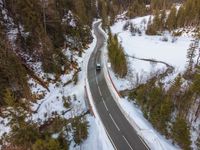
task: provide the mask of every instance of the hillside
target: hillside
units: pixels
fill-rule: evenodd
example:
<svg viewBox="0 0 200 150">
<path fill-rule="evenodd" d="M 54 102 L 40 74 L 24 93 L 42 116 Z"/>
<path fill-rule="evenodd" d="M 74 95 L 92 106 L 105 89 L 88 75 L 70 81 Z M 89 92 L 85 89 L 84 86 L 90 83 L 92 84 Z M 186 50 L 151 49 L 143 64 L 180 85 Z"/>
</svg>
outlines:
<svg viewBox="0 0 200 150">
<path fill-rule="evenodd" d="M 166 149 L 200 150 L 200 144 L 200 52 L 200 0 L 194 0 L 68 0 L 0 0 L 0 150 L 44 150 L 84 149 L 88 150 L 93 149 L 106 150 L 111 148 L 108 138 L 91 111 L 85 87 L 87 67 L 87 63 L 97 41 L 93 29 L 93 25 L 98 19 L 102 19 L 102 26 L 108 37 L 107 46 L 110 65 L 109 70 L 113 82 L 120 94 L 122 100 L 120 104 L 134 120 L 136 116 L 136 121 L 140 127 L 153 132 L 144 134 L 144 139 L 149 140 L 152 147 L 156 147 L 154 139 L 158 138 Z"/>
<path fill-rule="evenodd" d="M 160 134 L 155 133 L 158 131 L 166 138 L 180 146 L 181 149 L 199 149 L 199 138 L 200 113 L 199 92 L 199 48 L 199 18 L 194 16 L 199 14 L 197 1 L 188 1 L 181 5 L 174 4 L 171 9 L 154 10 L 151 15 L 141 17 L 137 17 L 133 19 L 123 19 L 126 18 L 123 14 L 118 16 L 116 23 L 111 28 L 112 34 L 116 34 L 120 43 L 124 50 L 127 60 L 128 68 L 128 73 L 124 78 L 120 78 L 113 68 L 109 70 L 116 86 L 124 98 L 124 101 L 120 103 L 126 112 L 131 115 L 139 122 L 138 125 L 147 130 L 153 130 L 152 125 L 157 131 L 153 131 L 156 139 L 160 139 Z M 184 15 L 185 20 L 182 25 L 177 25 L 179 19 L 181 19 L 179 14 L 182 9 L 185 11 L 193 10 L 197 12 L 191 17 Z M 150 125 L 145 123 L 147 119 L 152 124 Z M 159 141 L 166 147 L 165 142 Z M 140 111 L 142 111 L 144 118 L 141 116 Z M 174 11 L 177 12 L 173 17 Z M 144 133 L 145 137 L 149 135 Z"/>
<path fill-rule="evenodd" d="M 84 89 L 81 85 L 84 79 L 80 77 L 86 74 L 81 70 L 82 60 L 87 56 L 83 55 L 88 48 L 93 39 L 91 29 L 94 16 L 92 2 L 87 1 L 79 1 L 74 2 L 70 1 L 23 1 L 13 0 L 11 1 L 0 1 L 0 60 L 1 64 L 0 75 L 0 116 L 1 126 L 0 134 L 1 138 L 0 143 L 2 149 L 55 149 L 71 149 L 71 147 L 81 144 L 88 136 L 89 121 L 94 122 L 88 117 L 88 108 L 86 107 L 84 95 Z M 88 15 L 87 19 L 82 17 Z M 79 9 L 84 10 L 80 13 Z M 82 91 L 77 93 L 78 89 Z M 81 82 L 78 83 L 80 78 Z M 92 126 L 96 125 L 93 123 Z"/>
</svg>

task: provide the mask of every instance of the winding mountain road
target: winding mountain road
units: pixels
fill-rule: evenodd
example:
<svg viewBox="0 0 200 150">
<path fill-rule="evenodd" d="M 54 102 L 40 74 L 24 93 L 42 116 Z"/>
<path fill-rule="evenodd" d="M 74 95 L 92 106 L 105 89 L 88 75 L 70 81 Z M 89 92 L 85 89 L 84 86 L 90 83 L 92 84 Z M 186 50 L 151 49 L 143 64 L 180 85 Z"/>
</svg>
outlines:
<svg viewBox="0 0 200 150">
<path fill-rule="evenodd" d="M 97 42 L 94 50 L 89 60 L 88 67 L 87 75 L 89 83 L 90 90 L 97 110 L 101 120 L 112 143 L 114 148 L 117 150 L 147 150 L 148 148 L 125 117 L 118 107 L 116 103 L 111 94 L 106 82 L 104 75 L 103 70 L 99 72 L 96 71 L 96 63 L 102 63 L 101 60 L 101 49 L 104 45 L 106 41 L 104 36 L 103 34 L 98 27 L 100 26 L 100 22 L 98 22 L 94 24 L 94 32 L 97 39 Z"/>
</svg>

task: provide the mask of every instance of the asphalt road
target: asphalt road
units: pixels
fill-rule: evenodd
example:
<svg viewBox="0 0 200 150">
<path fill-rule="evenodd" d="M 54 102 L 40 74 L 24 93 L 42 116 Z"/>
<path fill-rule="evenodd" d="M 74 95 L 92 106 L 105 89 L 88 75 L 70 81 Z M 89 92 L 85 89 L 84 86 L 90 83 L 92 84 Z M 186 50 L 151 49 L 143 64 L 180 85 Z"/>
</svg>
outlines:
<svg viewBox="0 0 200 150">
<path fill-rule="evenodd" d="M 104 77 L 103 70 L 99 72 L 96 71 L 96 63 L 101 63 L 101 49 L 104 44 L 105 40 L 104 36 L 98 28 L 101 22 L 97 22 L 99 23 L 94 24 L 94 32 L 97 38 L 97 43 L 95 48 L 89 60 L 88 68 L 88 75 L 87 73 L 90 88 L 95 105 L 96 108 L 105 128 L 106 128 L 107 132 L 109 135 L 113 145 L 115 149 L 120 150 L 147 150 L 147 148 L 132 126 L 131 126 L 122 113 L 118 107 L 109 90 Z"/>
</svg>

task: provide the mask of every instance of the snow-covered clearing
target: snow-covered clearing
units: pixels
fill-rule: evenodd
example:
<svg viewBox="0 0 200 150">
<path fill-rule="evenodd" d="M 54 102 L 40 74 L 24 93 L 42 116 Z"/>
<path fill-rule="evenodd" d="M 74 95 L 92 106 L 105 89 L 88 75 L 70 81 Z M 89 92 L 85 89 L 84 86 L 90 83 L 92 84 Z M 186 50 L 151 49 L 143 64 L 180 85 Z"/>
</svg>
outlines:
<svg viewBox="0 0 200 150">
<path fill-rule="evenodd" d="M 170 35 L 167 35 L 169 41 L 165 42 L 161 40 L 162 36 L 145 36 L 147 35 L 139 36 L 132 36 L 128 33 L 127 32 L 123 32 L 119 34 L 120 39 L 122 39 L 122 45 L 124 48 L 127 54 L 137 56 L 135 57 L 144 58 L 152 58 L 157 60 L 161 60 L 170 64 L 178 68 L 180 68 L 180 70 L 183 70 L 186 63 L 186 56 L 187 50 L 189 47 L 190 42 L 191 38 L 187 37 L 178 37 L 177 41 L 174 43 L 171 42 L 172 38 Z"/>
<path fill-rule="evenodd" d="M 188 49 L 192 39 L 191 35 L 189 33 L 179 37 L 174 37 L 169 34 L 171 33 L 165 32 L 163 35 L 159 36 L 149 36 L 145 34 L 145 30 L 147 27 L 147 23 L 150 17 L 151 16 L 147 16 L 143 17 L 139 17 L 128 21 L 132 22 L 135 27 L 141 30 L 141 36 L 137 34 L 134 36 L 132 36 L 130 31 L 129 30 L 125 31 L 124 32 L 123 27 L 127 21 L 128 20 L 120 20 L 114 24 L 111 28 L 111 30 L 113 34 L 117 34 L 120 41 L 127 55 L 132 56 L 139 58 L 152 59 L 165 62 L 174 67 L 176 72 L 180 72 L 184 70 L 187 62 L 186 56 L 187 54 L 187 49 Z M 135 58 L 129 58 L 129 63 L 130 68 L 134 71 L 135 75 L 136 76 L 140 78 L 141 82 L 145 82 L 145 78 L 149 78 L 148 77 L 149 74 L 154 72 L 159 69 L 163 70 L 165 66 L 162 65 L 164 64 L 156 63 L 151 63 L 134 59 Z M 167 39 L 167 42 L 162 40 Z"/>
<path fill-rule="evenodd" d="M 174 67 L 175 73 L 167 77 L 164 82 L 170 83 L 178 73 L 182 72 L 185 68 L 187 63 L 186 54 L 187 56 L 187 50 L 191 42 L 192 38 L 191 34 L 184 34 L 181 36 L 176 38 L 172 36 L 167 32 L 160 36 L 149 36 L 145 34 L 145 30 L 150 16 L 143 17 L 139 17 L 135 19 L 129 20 L 133 25 L 141 30 L 142 35 L 136 34 L 134 37 L 129 30 L 124 31 L 123 27 L 128 20 L 118 20 L 111 28 L 112 33 L 118 35 L 118 38 L 122 45 L 126 54 L 138 58 L 151 59 L 160 61 L 165 62 L 170 65 Z M 163 72 L 168 67 L 162 63 L 154 63 L 146 61 L 140 60 L 130 57 L 127 58 L 130 70 L 128 76 L 123 79 L 119 79 L 113 72 L 110 67 L 109 70 L 111 77 L 118 91 L 135 87 L 139 83 L 143 83 L 149 79 L 153 75 L 158 72 Z M 168 150 L 179 149 L 178 146 L 172 144 L 172 140 L 168 140 L 155 130 L 151 124 L 145 119 L 141 111 L 134 103 L 129 101 L 127 97 L 118 102 L 122 107 L 136 123 L 141 129 L 141 134 L 152 149 L 164 149 Z M 163 41 L 164 37 L 168 41 Z"/>
</svg>

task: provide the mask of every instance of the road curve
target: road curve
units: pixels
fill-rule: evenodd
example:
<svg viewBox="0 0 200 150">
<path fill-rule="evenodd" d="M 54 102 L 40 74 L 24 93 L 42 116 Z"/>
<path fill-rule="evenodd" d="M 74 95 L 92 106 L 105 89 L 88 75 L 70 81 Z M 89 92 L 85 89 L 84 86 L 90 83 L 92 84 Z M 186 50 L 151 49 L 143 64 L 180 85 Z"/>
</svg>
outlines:
<svg viewBox="0 0 200 150">
<path fill-rule="evenodd" d="M 97 43 L 93 52 L 89 60 L 88 67 L 87 75 L 89 83 L 90 90 L 97 110 L 103 124 L 106 129 L 114 148 L 118 150 L 147 150 L 147 148 L 143 142 L 134 129 L 126 119 L 118 107 L 109 90 L 104 76 L 103 71 L 97 72 L 96 71 L 96 63 L 101 63 L 101 49 L 106 41 L 104 36 L 100 30 L 99 29 L 100 22 L 96 22 L 93 27 L 94 29 L 94 33 L 97 39 Z"/>
</svg>

